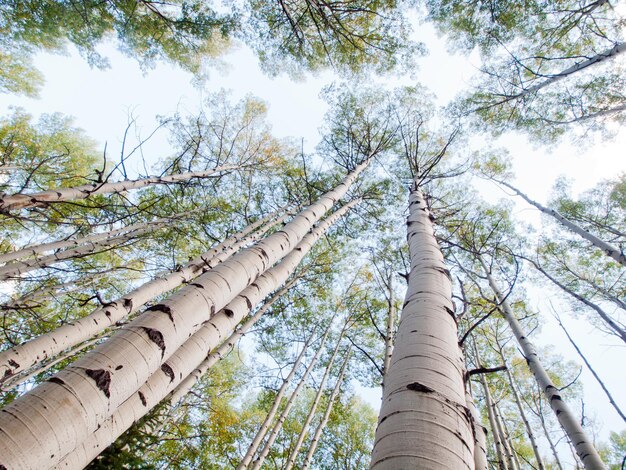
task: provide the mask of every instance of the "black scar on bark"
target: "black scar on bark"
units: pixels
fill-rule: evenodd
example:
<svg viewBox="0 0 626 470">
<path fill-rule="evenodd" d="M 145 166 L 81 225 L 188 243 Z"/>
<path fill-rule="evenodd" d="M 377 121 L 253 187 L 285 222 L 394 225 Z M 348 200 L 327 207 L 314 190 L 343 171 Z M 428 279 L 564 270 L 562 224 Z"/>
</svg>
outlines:
<svg viewBox="0 0 626 470">
<path fill-rule="evenodd" d="M 56 377 L 52 377 L 47 380 L 50 382 L 55 383 L 60 385 L 64 385 L 66 383 L 61 379 Z"/>
<path fill-rule="evenodd" d="M 231 318 L 235 315 L 234 314 L 233 310 L 229 309 L 224 309 L 224 313 L 230 318 Z"/>
<path fill-rule="evenodd" d="M 110 392 L 111 376 L 110 372 L 100 369 L 96 370 L 88 369 L 85 372 L 87 376 L 91 378 L 95 381 L 96 385 L 104 394 L 108 398 L 110 398 Z"/>
<path fill-rule="evenodd" d="M 7 467 L 1 464 L 0 465 L 0 470 L 8 470 Z"/>
<path fill-rule="evenodd" d="M 170 379 L 170 384 L 175 378 L 175 374 L 172 368 L 167 364 L 163 364 L 161 367 L 161 369 Z"/>
<path fill-rule="evenodd" d="M 198 283 L 191 283 L 188 285 L 198 288 L 204 289 L 204 286 Z"/>
<path fill-rule="evenodd" d="M 174 323 L 173 314 L 172 308 L 167 305 L 163 304 L 157 304 L 155 305 L 150 307 L 145 310 L 148 311 L 159 311 L 167 314 L 171 322 Z"/>
<path fill-rule="evenodd" d="M 436 391 L 435 390 L 429 387 L 424 385 L 417 382 L 413 382 L 415 383 L 407 384 L 406 388 L 413 391 L 427 393 L 433 393 Z"/>
<path fill-rule="evenodd" d="M 144 407 L 147 406 L 147 402 L 144 394 L 140 391 L 139 390 L 138 394 L 141 402 Z"/>
<path fill-rule="evenodd" d="M 19 368 L 20 366 L 21 365 L 12 359 L 11 358 L 8 362 L 9 365 L 14 368 Z"/>
<path fill-rule="evenodd" d="M 123 307 L 129 311 L 129 312 L 132 311 L 133 303 L 131 299 L 127 298 L 126 298 L 124 299 L 123 300 Z"/>
<path fill-rule="evenodd" d="M 10 370 L 6 369 L 3 375 L 3 380 L 8 378 L 14 375 L 14 373 Z"/>
<path fill-rule="evenodd" d="M 166 347 L 163 336 L 161 332 L 155 329 L 150 328 L 146 327 L 141 327 L 147 334 L 149 339 L 157 345 L 161 350 L 162 358 L 164 355 Z"/>
</svg>

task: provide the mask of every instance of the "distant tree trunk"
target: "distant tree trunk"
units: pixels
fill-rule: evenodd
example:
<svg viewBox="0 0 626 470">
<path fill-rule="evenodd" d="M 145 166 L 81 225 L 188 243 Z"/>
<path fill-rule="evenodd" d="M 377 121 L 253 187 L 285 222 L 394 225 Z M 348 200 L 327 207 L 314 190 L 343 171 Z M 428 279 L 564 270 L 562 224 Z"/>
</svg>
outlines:
<svg viewBox="0 0 626 470">
<path fill-rule="evenodd" d="M 138 240 L 138 237 L 162 228 L 166 225 L 158 224 L 154 226 L 149 226 L 116 236 L 97 241 L 90 241 L 77 247 L 59 251 L 49 255 L 23 261 L 16 261 L 0 267 L 0 280 L 4 280 L 14 278 L 31 271 L 47 267 L 62 261 L 73 259 L 82 258 L 96 254 L 103 251 L 108 251 L 113 248 L 118 247 L 127 242 Z"/>
<path fill-rule="evenodd" d="M 433 231 L 430 213 L 421 191 L 415 181 L 410 191 L 407 233 L 411 263 L 406 296 L 389 369 L 385 377 L 385 385 L 370 469 L 428 468 L 435 469 L 474 469 L 474 442 L 470 420 L 465 404 L 464 363 L 458 343 L 458 335 L 451 298 L 451 280 Z"/>
<path fill-rule="evenodd" d="M 558 389 L 554 385 L 539 360 L 534 347 L 523 331 L 508 303 L 496 284 L 489 269 L 479 255 L 477 259 L 481 264 L 490 286 L 496 297 L 504 316 L 513 332 L 530 368 L 534 375 L 540 388 L 545 395 L 558 420 L 568 437 L 575 447 L 576 451 L 587 470 L 594 470 L 606 469 L 596 450 L 577 419 L 562 399 Z"/>
<path fill-rule="evenodd" d="M 143 385 L 115 410 L 87 440 L 77 447 L 64 458 L 62 465 L 74 468 L 81 468 L 92 460 L 136 421 L 142 417 L 167 396 L 200 364 L 210 351 L 224 340 L 224 335 L 232 331 L 251 309 L 255 305 L 279 286 L 290 276 L 313 245 L 338 218 L 345 214 L 354 204 L 347 204 L 325 220 L 302 240 L 283 260 L 256 279 L 255 283 L 244 290 L 222 310 L 207 322 L 169 357 L 165 363 Z"/>
<path fill-rule="evenodd" d="M 301 242 L 314 223 L 341 198 L 368 164 L 367 159 L 347 176 L 344 181 L 297 215 L 280 230 L 255 245 L 232 256 L 225 262 L 200 276 L 162 302 L 150 308 L 98 346 L 52 378 L 11 403 L 0 416 L 0 453 L 4 461 L 0 463 L 8 468 L 24 466 L 35 468 L 50 464 L 53 454 L 55 459 L 70 452 L 87 436 L 96 431 L 118 407 L 141 387 L 188 338 L 210 321 L 215 321 L 216 313 L 228 304 L 244 289 L 252 284 L 255 292 L 259 291 L 258 277 Z M 241 318 L 224 318 L 224 322 L 234 328 Z M 250 299 L 238 297 L 245 307 Z M 279 286 L 267 281 L 272 288 Z"/>
<path fill-rule="evenodd" d="M 474 470 L 488 470 L 486 435 L 485 429 L 481 422 L 481 419 L 468 386 L 466 393 L 466 405 L 472 418 L 472 422 L 474 437 Z"/>
<path fill-rule="evenodd" d="M 310 444 L 302 466 L 302 470 L 308 469 L 319 442 L 321 435 L 327 424 L 335 401 L 337 399 L 344 376 L 346 368 L 349 362 L 351 351 L 348 351 L 339 373 L 335 386 L 328 400 L 328 403 L 322 419 L 316 429 Z"/>
<path fill-rule="evenodd" d="M 495 418 L 496 416 L 497 426 L 500 433 L 508 465 L 513 470 L 519 470 L 519 463 L 507 427 L 498 404 L 494 400 L 493 405 Z"/>
<path fill-rule="evenodd" d="M 223 165 L 210 170 L 162 176 L 156 176 L 110 183 L 96 183 L 69 188 L 60 188 L 37 193 L 8 195 L 0 198 L 0 213 L 25 208 L 37 207 L 52 203 L 85 199 L 93 195 L 124 192 L 130 190 L 142 188 L 151 185 L 158 185 L 184 182 L 194 179 L 207 178 L 219 173 L 239 169 L 240 165 Z"/>
<path fill-rule="evenodd" d="M 574 341 L 565 327 L 562 323 L 558 317 L 557 321 L 562 330 L 563 330 L 569 341 L 594 377 L 598 383 L 605 393 L 610 403 L 622 419 L 626 422 L 626 417 L 622 411 L 619 407 L 601 379 L 585 357 L 578 346 Z"/>
<path fill-rule="evenodd" d="M 555 460 L 555 464 L 559 470 L 564 470 L 562 465 L 555 445 L 551 437 L 546 425 L 545 418 L 541 409 L 540 408 L 538 415 L 542 428 L 544 432 L 544 435 L 549 444 L 552 454 Z M 539 396 L 539 400 L 541 401 L 543 397 Z"/>
<path fill-rule="evenodd" d="M 572 222 L 553 209 L 548 208 L 533 200 L 519 190 L 508 183 L 501 180 L 493 179 L 498 183 L 503 185 L 515 192 L 519 196 L 545 214 L 550 215 L 564 226 L 604 252 L 608 256 L 622 265 L 626 267 L 626 256 L 617 248 L 605 242 L 578 225 Z M 622 46 L 626 46 L 625 42 Z"/>
<path fill-rule="evenodd" d="M 291 469 L 295 463 L 297 456 L 303 443 L 315 414 L 325 388 L 326 383 L 329 377 L 341 344 L 340 341 L 338 341 L 325 370 L 322 378 L 319 384 L 317 392 L 314 399 L 297 440 L 288 458 L 285 468 L 285 470 L 291 470 Z"/>
<path fill-rule="evenodd" d="M 386 376 L 391 360 L 393 349 L 396 310 L 394 301 L 393 282 L 393 274 L 390 274 L 387 287 L 388 289 L 388 307 L 387 324 L 385 342 L 385 354 L 384 358 L 383 371 Z M 384 376 L 383 378 L 383 384 L 384 382 Z"/>
</svg>

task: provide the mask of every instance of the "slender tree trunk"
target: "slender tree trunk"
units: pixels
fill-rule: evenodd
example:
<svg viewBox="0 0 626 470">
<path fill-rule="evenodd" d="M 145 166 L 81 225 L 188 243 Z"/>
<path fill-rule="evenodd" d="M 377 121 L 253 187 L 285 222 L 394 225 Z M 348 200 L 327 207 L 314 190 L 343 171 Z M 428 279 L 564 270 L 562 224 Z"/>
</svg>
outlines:
<svg viewBox="0 0 626 470">
<path fill-rule="evenodd" d="M 567 120 L 560 121 L 548 119 L 544 117 L 540 117 L 542 121 L 544 121 L 550 124 L 559 125 L 566 125 L 574 123 L 583 122 L 592 119 L 596 119 L 601 117 L 608 116 L 626 111 L 626 104 L 624 104 L 594 112 L 589 114 L 584 114 L 574 118 Z"/>
<path fill-rule="evenodd" d="M 529 262 L 540 272 L 555 285 L 574 298 L 594 310 L 602 319 L 615 333 L 618 336 L 626 343 L 626 331 L 619 325 L 600 307 L 567 287 L 549 274 L 537 263 L 527 258 L 523 258 Z"/>
<path fill-rule="evenodd" d="M 396 311 L 395 307 L 393 287 L 393 274 L 390 274 L 388 282 L 388 309 L 387 324 L 385 342 L 385 354 L 383 368 L 383 373 L 386 375 L 390 364 L 393 350 Z M 384 376 L 383 378 L 383 384 L 384 382 Z"/>
<path fill-rule="evenodd" d="M 147 282 L 121 297 L 95 310 L 88 315 L 69 324 L 64 325 L 52 331 L 0 353 L 0 384 L 15 374 L 80 343 L 109 328 L 132 313 L 137 311 L 150 300 L 191 281 L 203 272 L 212 268 L 223 262 L 243 245 L 257 240 L 268 230 L 285 219 L 288 215 L 284 215 L 268 224 L 268 216 L 247 227 L 220 244 L 192 260 L 185 267 Z M 242 238 L 260 226 L 261 227 L 253 236 Z"/>
<path fill-rule="evenodd" d="M 562 465 L 555 445 L 546 426 L 545 419 L 541 409 L 538 414 L 540 422 L 542 426 L 543 431 L 552 453 L 555 460 L 555 464 L 559 470 L 564 470 Z M 543 400 L 540 396 L 538 400 Z"/>
<path fill-rule="evenodd" d="M 621 252 L 619 248 L 613 246 L 605 242 L 578 225 L 572 222 L 553 209 L 544 206 L 536 201 L 531 199 L 525 194 L 505 181 L 493 179 L 498 183 L 503 185 L 510 189 L 516 194 L 524 199 L 525 201 L 534 206 L 543 213 L 551 216 L 567 228 L 589 242 L 597 248 L 601 250 L 608 256 L 622 265 L 626 267 L 626 256 Z"/>
<path fill-rule="evenodd" d="M 112 183 L 97 183 L 68 188 L 60 188 L 37 193 L 11 195 L 0 198 L 0 213 L 19 209 L 36 207 L 52 203 L 85 199 L 93 195 L 101 194 L 118 193 L 130 190 L 142 188 L 151 185 L 158 185 L 183 182 L 196 178 L 206 178 L 222 172 L 234 170 L 241 167 L 237 165 L 223 165 L 207 171 L 192 172 L 163 176 L 156 176 Z"/>
<path fill-rule="evenodd" d="M 486 431 L 481 422 L 481 419 L 468 386 L 466 393 L 466 405 L 472 418 L 472 423 L 474 438 L 474 470 L 488 470 L 488 466 L 486 436 Z"/>
<path fill-rule="evenodd" d="M 297 440 L 290 454 L 284 470 L 290 470 L 295 463 L 298 454 L 303 443 L 315 414 L 325 388 L 326 382 L 329 376 L 339 349 L 341 343 L 338 341 L 323 375 L 315 397 Z"/>
<path fill-rule="evenodd" d="M 244 290 L 217 314 L 201 324 L 197 331 L 172 352 L 156 372 L 146 378 L 147 382 L 141 385 L 104 420 L 100 424 L 84 442 L 72 452 L 64 458 L 63 466 L 67 461 L 70 468 L 81 468 L 112 442 L 128 428 L 175 389 L 181 381 L 197 367 L 211 350 L 224 340 L 224 336 L 232 332 L 252 307 L 286 281 L 309 251 L 312 246 L 335 221 L 349 210 L 358 201 L 354 201 L 343 207 L 325 220 L 302 240 L 281 262 L 256 279 L 254 283 Z M 63 374 L 64 379 L 69 375 L 66 370 Z M 195 310 L 186 310 L 188 314 Z M 186 312 L 181 308 L 180 313 Z M 77 366 L 81 366 L 79 359 Z"/>
<path fill-rule="evenodd" d="M 282 399 L 286 392 L 288 387 L 296 372 L 298 367 L 302 360 L 308 346 L 308 340 L 303 349 L 297 358 L 292 369 L 289 374 L 284 380 L 275 397 L 273 403 L 264 420 L 248 448 L 246 453 L 237 468 L 238 470 L 247 468 L 257 451 L 259 446 L 265 437 L 281 403 Z M 314 364 L 319 353 L 323 348 L 332 325 L 332 323 L 328 325 L 318 347 L 318 352 L 315 356 L 312 362 Z M 309 341 L 313 338 L 313 334 L 309 339 Z M 308 366 L 312 369 L 311 365 Z"/>
<path fill-rule="evenodd" d="M 535 437 L 523 407 L 512 375 L 508 367 L 505 370 L 509 383 L 510 389 L 519 412 L 519 414 L 523 422 L 533 450 L 537 463 L 537 470 L 545 470 L 544 463 L 539 451 Z M 498 351 L 504 365 L 506 365 L 506 359 L 499 344 L 498 345 Z"/>
<path fill-rule="evenodd" d="M 319 443 L 321 435 L 327 424 L 335 401 L 339 393 L 341 385 L 343 382 L 345 371 L 350 359 L 351 351 L 348 351 L 339 373 L 335 386 L 329 398 L 328 403 L 322 418 L 316 429 L 310 444 L 302 466 L 302 470 L 309 468 L 313 456 Z"/>
<path fill-rule="evenodd" d="M 105 232 L 95 233 L 81 237 L 68 239 L 58 240 L 53 242 L 30 245 L 22 249 L 6 253 L 0 255 L 0 261 L 5 263 L 28 257 L 36 257 L 42 253 L 70 248 L 75 248 L 89 242 L 95 242 L 109 239 L 124 233 L 145 229 L 149 227 L 162 227 L 172 222 L 173 219 L 181 217 L 186 214 L 179 213 L 167 218 L 161 218 L 151 221 L 132 224 L 127 226 Z"/>
<path fill-rule="evenodd" d="M 508 466 L 513 470 L 519 470 L 519 463 L 516 457 L 514 449 L 512 443 L 510 439 L 510 435 L 507 428 L 500 409 L 495 401 L 493 402 L 494 414 L 496 419 L 498 430 L 501 436 L 501 440 L 503 444 L 504 451 Z"/>
<path fill-rule="evenodd" d="M 615 401 L 603 382 L 588 361 L 572 338 L 567 330 L 562 323 L 558 317 L 557 321 L 562 330 L 563 330 L 569 341 L 594 377 L 598 383 L 605 393 L 609 401 L 613 407 L 622 419 L 626 422 L 626 417 Z"/>
<path fill-rule="evenodd" d="M 458 343 L 457 330 L 451 298 L 451 280 L 433 231 L 430 214 L 421 191 L 414 182 L 409 199 L 409 214 L 407 222 L 407 234 L 411 264 L 404 306 L 396 337 L 392 359 L 385 380 L 385 385 L 372 457 L 371 468 L 376 470 L 405 468 L 456 469 L 472 469 L 474 465 L 473 449 L 474 445 L 470 419 L 465 406 L 464 363 Z"/>
<path fill-rule="evenodd" d="M 587 470 L 606 469 L 593 445 L 577 419 L 563 400 L 558 390 L 554 385 L 540 362 L 534 347 L 523 331 L 508 303 L 496 284 L 488 268 L 480 256 L 476 256 L 482 266 L 489 283 L 501 307 L 502 311 L 522 350 L 528 364 L 536 379 L 539 386 L 546 397 L 558 420 L 568 437 L 575 447 L 576 451 Z"/>
<path fill-rule="evenodd" d="M 95 254 L 104 250 L 108 250 L 114 247 L 118 247 L 124 243 L 137 240 L 141 236 L 159 229 L 163 228 L 166 224 L 156 224 L 158 225 L 145 227 L 137 230 L 113 237 L 94 242 L 90 241 L 77 247 L 56 252 L 52 254 L 25 261 L 16 261 L 0 267 L 0 280 L 15 278 L 21 275 L 34 270 L 44 268 L 69 259 L 81 258 Z"/>
</svg>

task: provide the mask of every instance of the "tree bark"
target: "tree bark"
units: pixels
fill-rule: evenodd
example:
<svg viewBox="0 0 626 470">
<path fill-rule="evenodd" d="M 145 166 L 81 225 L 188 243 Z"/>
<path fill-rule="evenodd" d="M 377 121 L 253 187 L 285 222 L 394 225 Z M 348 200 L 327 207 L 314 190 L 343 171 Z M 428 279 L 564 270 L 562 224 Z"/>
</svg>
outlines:
<svg viewBox="0 0 626 470">
<path fill-rule="evenodd" d="M 97 183 L 68 188 L 60 188 L 37 193 L 8 195 L 0 198 L 0 213 L 7 213 L 13 210 L 42 206 L 52 203 L 85 199 L 93 195 L 115 193 L 141 188 L 151 185 L 156 185 L 185 182 L 195 178 L 206 178 L 222 172 L 234 170 L 241 167 L 237 165 L 223 165 L 207 171 L 192 172 L 163 176 L 156 176 L 112 183 Z"/>
<path fill-rule="evenodd" d="M 596 450 L 577 419 L 563 400 L 558 390 L 554 385 L 540 362 L 534 347 L 523 331 L 508 303 L 496 284 L 488 268 L 481 257 L 477 254 L 477 259 L 480 263 L 484 271 L 490 286 L 495 295 L 505 317 L 522 350 L 527 362 L 548 402 L 553 410 L 561 426 L 574 446 L 579 457 L 588 470 L 604 470 L 605 467 Z"/>
<path fill-rule="evenodd" d="M 474 469 L 474 442 L 469 415 L 465 405 L 464 364 L 459 346 L 451 296 L 451 279 L 435 237 L 429 212 L 420 189 L 414 183 L 410 193 L 407 232 L 411 264 L 405 301 L 396 337 L 392 359 L 385 380 L 385 385 L 372 457 L 371 468 L 376 470 L 406 468 L 453 469 Z"/>
<path fill-rule="evenodd" d="M 383 371 L 386 376 L 391 360 L 393 349 L 396 310 L 395 308 L 393 286 L 393 274 L 390 274 L 388 282 L 388 311 L 385 344 L 385 354 L 384 358 Z M 384 383 L 384 375 L 383 377 L 383 385 Z"/>
<path fill-rule="evenodd" d="M 256 279 L 255 283 L 244 290 L 222 310 L 207 322 L 167 359 L 160 369 L 156 372 L 109 416 L 85 441 L 63 458 L 58 468 L 81 468 L 93 459 L 136 421 L 142 417 L 175 389 L 185 377 L 189 375 L 202 361 L 210 351 L 223 341 L 225 335 L 234 330 L 237 325 L 251 309 L 255 305 L 279 286 L 294 272 L 298 265 L 314 244 L 336 220 L 347 212 L 358 201 L 354 201 L 340 209 L 326 219 L 310 233 L 278 264 Z"/>
<path fill-rule="evenodd" d="M 551 216 L 567 228 L 589 242 L 595 247 L 600 249 L 603 253 L 616 261 L 626 268 L 626 256 L 617 248 L 605 242 L 578 225 L 572 222 L 553 209 L 544 206 L 536 201 L 531 199 L 525 194 L 508 183 L 501 180 L 492 179 L 496 182 L 505 186 L 510 189 L 516 194 L 521 197 L 527 202 L 535 207 L 543 213 Z"/>
<path fill-rule="evenodd" d="M 286 218 L 286 214 L 268 224 L 274 213 L 259 220 L 191 261 L 182 268 L 147 282 L 121 297 L 93 311 L 89 315 L 0 353 L 0 384 L 15 374 L 80 343 L 114 325 L 132 313 L 137 311 L 150 300 L 191 281 L 203 272 L 212 268 L 225 261 L 244 244 L 258 240 L 265 232 Z M 262 226 L 253 236 L 242 238 L 260 226 Z"/>
<path fill-rule="evenodd" d="M 502 416 L 501 410 L 498 406 L 497 402 L 494 401 L 493 404 L 494 411 L 494 415 L 496 419 L 498 429 L 500 433 L 503 446 L 508 465 L 512 470 L 519 470 L 519 463 L 516 457 L 515 451 L 511 441 L 509 432 Z"/>
<path fill-rule="evenodd" d="M 339 393 L 341 385 L 343 382 L 345 371 L 350 359 L 351 351 L 348 351 L 339 373 L 335 386 L 332 391 L 324 414 L 316 429 L 310 444 L 302 466 L 302 470 L 308 469 L 310 465 L 313 455 L 319 443 L 321 435 L 327 424 L 335 401 Z"/>
<path fill-rule="evenodd" d="M 301 447 L 308 432 L 308 430 L 319 405 L 324 389 L 340 347 L 341 343 L 342 342 L 338 341 L 323 375 L 315 397 L 297 440 L 290 454 L 284 470 L 291 470 L 294 464 Z"/>
<path fill-rule="evenodd" d="M 488 470 L 486 435 L 486 431 L 481 422 L 481 419 L 468 386 L 466 393 L 466 405 L 472 418 L 472 423 L 474 438 L 474 470 Z"/>
</svg>

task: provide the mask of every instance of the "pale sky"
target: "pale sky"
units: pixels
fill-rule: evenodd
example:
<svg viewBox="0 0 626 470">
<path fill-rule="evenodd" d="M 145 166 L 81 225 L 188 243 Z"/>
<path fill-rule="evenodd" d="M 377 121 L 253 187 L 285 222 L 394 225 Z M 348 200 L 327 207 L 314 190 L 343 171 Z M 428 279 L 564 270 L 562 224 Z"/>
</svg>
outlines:
<svg viewBox="0 0 626 470">
<path fill-rule="evenodd" d="M 257 66 L 257 60 L 248 49 L 241 47 L 226 57 L 229 69 L 212 71 L 202 89 L 194 88 L 189 75 L 167 64 L 161 64 L 144 74 L 135 61 L 124 57 L 109 45 L 102 49 L 113 67 L 105 71 L 92 69 L 73 52 L 66 56 L 40 54 L 35 63 L 47 79 L 39 100 L 9 95 L 0 95 L 0 112 L 6 115 L 9 106 L 20 106 L 36 116 L 42 113 L 59 112 L 76 117 L 76 125 L 82 128 L 103 147 L 107 141 L 110 159 L 119 153 L 120 142 L 130 112 L 138 119 L 142 135 L 147 136 L 156 125 L 156 116 L 167 116 L 177 111 L 194 113 L 207 93 L 223 88 L 231 90 L 235 100 L 251 93 L 268 103 L 268 116 L 276 136 L 304 139 L 306 151 L 313 151 L 326 106 L 319 98 L 320 90 L 334 79 L 331 73 L 325 73 L 296 83 L 285 76 L 272 79 L 262 74 Z M 613 141 L 585 147 L 564 144 L 552 149 L 534 146 L 524 136 L 508 137 L 497 143 L 510 149 L 519 188 L 541 202 L 545 202 L 555 178 L 563 173 L 574 179 L 576 192 L 591 187 L 601 179 L 613 177 L 626 170 L 626 132 L 621 132 Z M 437 94 L 441 105 L 446 103 L 468 82 L 479 62 L 475 56 L 451 56 L 429 26 L 421 26 L 421 35 L 427 42 L 431 55 L 421 60 L 418 75 L 421 82 Z M 622 365 L 626 359 L 626 348 L 599 335 L 581 321 L 571 321 L 571 334 L 576 337 L 622 407 L 626 409 L 626 375 Z M 583 378 L 585 384 L 587 413 L 594 414 L 603 423 L 601 437 L 606 440 L 608 430 L 621 430 L 624 426 L 590 375 L 585 372 Z M 579 362 L 573 350 L 555 327 L 548 322 L 541 335 L 542 344 L 554 343 L 556 348 L 565 356 Z M 152 161 L 169 154 L 164 135 L 149 143 L 144 153 Z M 537 290 L 532 299 L 536 308 L 546 309 L 551 294 Z M 516 207 L 517 213 L 537 223 L 539 219 L 536 212 L 521 202 Z M 501 190 L 492 186 L 488 191 L 491 200 L 506 196 Z M 377 393 L 367 393 L 367 398 L 376 409 L 379 405 Z M 411 83 L 405 79 L 398 83 Z"/>
</svg>

